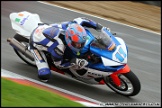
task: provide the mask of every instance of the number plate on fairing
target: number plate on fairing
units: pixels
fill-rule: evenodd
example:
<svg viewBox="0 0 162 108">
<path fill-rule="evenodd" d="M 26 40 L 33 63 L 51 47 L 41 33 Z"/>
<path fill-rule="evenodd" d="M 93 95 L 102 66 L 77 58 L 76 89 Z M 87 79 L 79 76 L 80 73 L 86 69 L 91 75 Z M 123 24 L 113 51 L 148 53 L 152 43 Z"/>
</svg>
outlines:
<svg viewBox="0 0 162 108">
<path fill-rule="evenodd" d="M 102 60 L 104 65 L 107 66 L 115 66 L 122 65 L 127 63 L 127 50 L 125 46 L 123 47 L 122 45 L 118 45 L 120 46 L 117 46 L 116 50 L 113 52 L 112 56 L 112 60 L 110 59 L 104 58 L 106 57 L 101 57 Z"/>
</svg>

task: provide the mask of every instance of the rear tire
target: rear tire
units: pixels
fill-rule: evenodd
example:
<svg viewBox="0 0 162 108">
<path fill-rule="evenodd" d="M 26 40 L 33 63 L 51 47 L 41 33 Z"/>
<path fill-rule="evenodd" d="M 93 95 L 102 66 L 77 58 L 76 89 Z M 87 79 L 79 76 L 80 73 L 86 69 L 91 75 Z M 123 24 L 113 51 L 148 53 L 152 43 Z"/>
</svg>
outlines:
<svg viewBox="0 0 162 108">
<path fill-rule="evenodd" d="M 22 53 L 15 49 L 14 48 L 15 53 L 26 63 L 31 66 L 37 67 L 36 66 L 35 61 L 33 61 L 24 56 Z M 25 44 L 26 48 L 29 44 L 29 39 L 26 38 L 18 34 L 15 34 L 14 38 L 21 43 L 23 43 L 24 46 Z"/>
<path fill-rule="evenodd" d="M 139 80 L 136 76 L 131 70 L 130 72 L 122 74 L 118 74 L 118 76 L 121 82 L 121 86 L 119 87 L 115 85 L 110 77 L 111 76 L 109 76 L 105 78 L 104 79 L 105 82 L 107 86 L 111 88 L 111 89 L 117 93 L 121 94 L 125 96 L 133 96 L 137 95 L 140 91 L 141 87 L 140 81 Z"/>
</svg>

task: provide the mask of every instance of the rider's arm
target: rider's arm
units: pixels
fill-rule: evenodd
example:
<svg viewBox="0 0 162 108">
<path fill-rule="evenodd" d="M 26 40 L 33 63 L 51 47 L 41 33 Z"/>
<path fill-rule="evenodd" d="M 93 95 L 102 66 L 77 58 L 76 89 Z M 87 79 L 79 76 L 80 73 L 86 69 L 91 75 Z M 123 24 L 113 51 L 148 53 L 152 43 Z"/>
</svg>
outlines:
<svg viewBox="0 0 162 108">
<path fill-rule="evenodd" d="M 63 21 L 65 22 L 57 23 L 50 24 L 51 26 L 59 28 L 61 30 L 66 30 L 67 27 L 70 22 L 71 24 L 71 21 Z"/>
<path fill-rule="evenodd" d="M 101 30 L 103 26 L 102 24 L 101 26 L 101 24 L 87 18 L 83 17 L 78 17 L 80 18 L 76 18 L 72 21 L 74 21 L 81 25 L 85 27 L 92 28 L 98 31 L 102 31 Z"/>
<path fill-rule="evenodd" d="M 58 61 L 62 60 L 63 56 L 64 45 L 63 44 L 61 40 L 58 36 L 60 35 L 60 31 L 61 32 L 59 28 L 50 26 L 43 26 L 39 28 L 34 32 L 34 43 L 40 46 L 40 49 L 42 48 L 41 46 L 43 46 L 47 49 L 45 50 L 51 53 L 51 56 L 52 54 L 54 58 L 52 58 L 56 60 L 54 61 Z"/>
</svg>

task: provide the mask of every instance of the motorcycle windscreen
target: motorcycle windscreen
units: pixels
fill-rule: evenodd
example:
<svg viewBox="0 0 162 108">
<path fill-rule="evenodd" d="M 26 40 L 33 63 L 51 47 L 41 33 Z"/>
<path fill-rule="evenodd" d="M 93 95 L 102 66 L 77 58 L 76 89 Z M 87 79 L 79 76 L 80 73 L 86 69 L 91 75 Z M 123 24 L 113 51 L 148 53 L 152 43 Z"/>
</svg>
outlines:
<svg viewBox="0 0 162 108">
<path fill-rule="evenodd" d="M 97 44 L 97 48 L 98 47 L 105 50 L 111 51 L 115 50 L 116 46 L 115 42 L 113 41 L 110 35 L 108 35 L 107 31 L 105 32 L 106 31 L 102 32 L 101 32 L 98 39 L 94 41 L 97 41 L 93 43 Z"/>
<path fill-rule="evenodd" d="M 103 62 L 105 66 L 113 66 L 122 65 L 127 63 L 127 49 L 123 41 L 122 40 L 122 39 L 115 38 L 112 40 L 111 36 L 110 36 L 106 34 L 102 33 L 100 36 L 100 38 L 95 40 L 91 43 L 91 47 L 90 48 L 91 52 L 101 57 Z M 116 44 L 115 46 L 112 44 Z M 117 42 L 119 43 L 114 43 Z M 113 41 L 114 40 L 116 41 Z M 110 49 L 112 50 L 109 50 Z"/>
</svg>

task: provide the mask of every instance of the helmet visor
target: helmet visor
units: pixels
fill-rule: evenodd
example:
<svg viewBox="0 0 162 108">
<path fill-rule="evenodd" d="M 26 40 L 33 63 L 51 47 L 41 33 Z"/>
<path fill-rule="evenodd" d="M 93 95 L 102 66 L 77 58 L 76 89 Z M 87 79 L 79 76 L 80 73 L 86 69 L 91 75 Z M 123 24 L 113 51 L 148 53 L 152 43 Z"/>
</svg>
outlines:
<svg viewBox="0 0 162 108">
<path fill-rule="evenodd" d="M 71 45 L 75 48 L 80 49 L 84 47 L 85 42 L 80 43 L 72 41 Z"/>
</svg>

